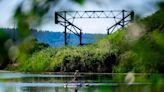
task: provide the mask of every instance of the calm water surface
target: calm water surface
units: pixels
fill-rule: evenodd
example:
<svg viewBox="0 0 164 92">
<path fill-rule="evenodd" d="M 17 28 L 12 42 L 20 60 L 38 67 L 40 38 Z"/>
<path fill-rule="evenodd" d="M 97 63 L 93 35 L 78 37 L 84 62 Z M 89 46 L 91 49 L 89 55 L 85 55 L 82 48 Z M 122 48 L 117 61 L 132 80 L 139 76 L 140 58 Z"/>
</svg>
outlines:
<svg viewBox="0 0 164 92">
<path fill-rule="evenodd" d="M 160 75 L 160 79 L 159 77 L 153 77 L 151 78 L 152 74 L 135 74 L 128 77 L 127 76 L 127 74 L 81 74 L 77 81 L 75 82 L 70 82 L 73 78 L 73 73 L 69 73 L 61 74 L 57 73 L 45 74 L 31 74 L 21 73 L 7 72 L 4 72 L 0 73 L 0 92 L 164 92 L 164 88 L 163 81 L 163 75 Z M 150 78 L 152 79 L 150 80 L 146 80 L 149 78 Z M 66 88 L 66 83 L 68 83 L 68 85 Z M 126 79 L 126 77 L 129 78 L 130 79 Z"/>
</svg>

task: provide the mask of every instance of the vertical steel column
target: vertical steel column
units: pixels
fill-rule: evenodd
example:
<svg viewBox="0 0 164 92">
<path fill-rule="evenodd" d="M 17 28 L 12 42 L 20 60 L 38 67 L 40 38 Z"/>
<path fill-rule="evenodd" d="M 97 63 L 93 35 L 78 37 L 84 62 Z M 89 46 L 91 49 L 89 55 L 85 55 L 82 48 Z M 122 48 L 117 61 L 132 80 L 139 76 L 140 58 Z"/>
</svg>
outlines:
<svg viewBox="0 0 164 92">
<path fill-rule="evenodd" d="M 59 13 L 55 12 L 55 24 L 58 24 L 59 20 L 58 22 L 58 14 Z"/>
<path fill-rule="evenodd" d="M 135 21 L 134 20 L 134 11 L 131 11 L 131 22 Z"/>
<path fill-rule="evenodd" d="M 109 35 L 109 29 L 107 29 L 107 35 Z"/>
<path fill-rule="evenodd" d="M 122 10 L 122 28 L 126 27 L 125 26 L 125 10 Z"/>
<path fill-rule="evenodd" d="M 63 23 L 65 23 L 64 27 L 65 27 L 64 33 L 64 37 L 65 45 L 69 44 L 67 42 L 67 28 L 66 21 Z M 64 17 L 66 20 L 66 11 L 64 11 Z"/>
<path fill-rule="evenodd" d="M 79 34 L 80 38 L 80 45 L 82 45 L 82 31 L 80 29 L 80 36 Z"/>
</svg>

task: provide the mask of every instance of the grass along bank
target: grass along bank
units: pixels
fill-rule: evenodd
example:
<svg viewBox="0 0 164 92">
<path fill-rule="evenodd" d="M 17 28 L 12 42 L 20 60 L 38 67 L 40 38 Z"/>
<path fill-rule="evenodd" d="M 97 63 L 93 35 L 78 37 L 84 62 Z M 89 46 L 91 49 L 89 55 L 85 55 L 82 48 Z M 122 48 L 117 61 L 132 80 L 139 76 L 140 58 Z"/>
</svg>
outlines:
<svg viewBox="0 0 164 92">
<path fill-rule="evenodd" d="M 61 71 L 72 72 L 76 70 L 77 69 L 81 71 L 82 72 L 112 72 L 112 67 L 116 60 L 117 54 L 119 50 L 117 49 L 119 49 L 117 45 L 120 44 L 121 46 L 121 43 L 116 41 L 117 40 L 122 40 L 122 34 L 124 34 L 124 31 L 116 32 L 115 35 L 109 36 L 103 39 L 99 42 L 95 44 L 86 46 L 72 47 L 54 48 L 49 48 L 51 47 L 42 50 L 38 52 L 36 52 L 31 55 L 24 55 L 23 57 L 21 53 L 17 60 L 18 67 L 10 67 L 11 70 L 25 71 L 28 72 L 37 72 L 56 71 L 56 72 Z M 110 43 L 112 43 L 114 44 L 110 46 Z M 117 39 L 114 38 L 116 37 Z"/>
</svg>

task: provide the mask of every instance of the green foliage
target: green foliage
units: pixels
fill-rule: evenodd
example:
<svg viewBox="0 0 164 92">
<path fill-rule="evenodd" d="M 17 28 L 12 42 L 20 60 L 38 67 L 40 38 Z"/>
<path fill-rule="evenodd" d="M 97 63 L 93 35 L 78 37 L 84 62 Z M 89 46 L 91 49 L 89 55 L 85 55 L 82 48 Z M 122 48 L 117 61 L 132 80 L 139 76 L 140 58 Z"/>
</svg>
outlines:
<svg viewBox="0 0 164 92">
<path fill-rule="evenodd" d="M 19 32 L 19 36 L 23 39 L 29 35 L 30 33 L 30 28 L 36 27 L 39 26 L 42 21 L 43 17 L 48 13 L 52 6 L 53 4 L 54 6 L 58 4 L 59 0 L 32 0 L 28 2 L 30 2 L 31 2 L 31 9 L 26 11 L 23 11 L 23 7 L 26 7 L 24 6 L 24 2 L 27 2 L 27 1 L 24 1 L 20 4 L 19 4 L 15 12 L 14 18 L 17 22 L 18 32 Z M 72 0 L 80 4 L 84 4 L 85 0 Z"/>
<path fill-rule="evenodd" d="M 162 32 L 164 32 L 164 21 L 163 23 L 164 19 L 164 16 L 163 18 L 164 14 L 164 8 L 161 7 L 159 10 L 152 15 L 143 19 L 141 22 L 143 22 L 146 26 L 148 31 L 153 31 L 157 29 L 158 29 Z"/>
<path fill-rule="evenodd" d="M 130 71 L 139 72 L 145 72 L 144 69 L 145 71 L 143 64 L 143 62 L 139 60 L 136 54 L 137 53 L 135 53 L 132 51 L 128 51 L 124 52 L 123 54 L 121 54 L 119 58 L 121 60 L 117 61 L 120 63 L 118 65 L 113 67 L 113 72 L 122 73 L 126 73 Z"/>
<path fill-rule="evenodd" d="M 37 41 L 39 40 L 35 39 L 30 40 L 34 43 L 34 45 L 30 52 L 31 54 L 35 52 L 37 52 L 41 50 L 49 47 L 49 44 L 45 43 L 41 43 Z"/>
<path fill-rule="evenodd" d="M 72 47 L 54 48 L 50 48 L 44 49 L 40 51 L 37 51 L 31 55 L 27 55 L 21 56 L 18 58 L 17 62 L 19 66 L 15 67 L 15 70 L 31 72 L 36 72 L 55 71 L 64 71 L 68 72 L 77 70 L 77 69 L 84 72 L 112 72 L 112 67 L 116 60 L 116 58 L 120 50 L 117 45 L 121 45 L 122 39 L 123 41 L 123 36 L 124 32 L 123 31 L 119 31 L 115 33 L 114 32 L 113 36 L 108 36 L 99 42 L 95 44 L 82 47 L 83 46 L 76 47 Z M 111 47 L 110 44 L 113 44 Z M 116 38 L 117 36 L 117 39 L 113 39 Z"/>
<path fill-rule="evenodd" d="M 135 42 L 136 43 L 128 47 L 129 49 L 130 50 L 121 53 L 118 60 L 117 65 L 113 67 L 113 72 L 119 72 L 119 73 L 131 71 L 135 72 L 139 72 L 145 73 L 143 72 L 158 73 L 164 73 L 164 72 L 162 69 L 163 66 L 164 68 L 164 57 L 163 59 L 164 51 L 164 39 L 163 28 L 164 30 L 163 21 L 164 21 L 162 16 L 164 14 L 161 8 L 159 11 L 158 11 L 154 14 L 153 15 L 146 18 L 140 21 L 139 23 L 142 23 L 146 25 L 146 29 L 147 31 L 140 36 Z M 132 43 L 134 42 L 129 42 Z M 127 46 L 129 45 L 128 43 Z"/>
<path fill-rule="evenodd" d="M 2 29 L 0 29 L 0 41 L 3 42 L 8 38 L 10 37 L 6 34 L 8 33 L 4 33 L 6 32 Z"/>
<path fill-rule="evenodd" d="M 73 1 L 77 2 L 82 5 L 83 3 L 84 5 L 85 0 L 75 0 Z"/>
<path fill-rule="evenodd" d="M 9 38 L 9 36 L 7 35 L 8 34 L 3 31 L 5 30 L 0 29 L 0 45 L 1 43 L 0 48 L 0 69 L 4 69 L 7 65 L 9 62 L 8 52 L 4 45 L 5 43 Z"/>
<path fill-rule="evenodd" d="M 19 64 L 21 63 L 23 67 L 28 68 L 29 68 L 28 65 L 29 64 L 32 62 L 28 62 L 28 61 L 29 58 L 33 56 L 32 55 L 36 52 L 38 52 L 49 47 L 49 45 L 44 43 L 40 43 L 35 39 L 29 38 L 31 39 L 27 39 L 22 43 L 17 46 L 19 50 L 19 54 L 16 58 L 16 60 L 17 62 L 13 61 L 12 63 L 17 65 L 15 66 L 13 65 L 9 66 L 12 71 L 12 69 L 19 70 L 18 68 Z M 23 71 L 27 71 L 28 70 L 24 70 L 20 69 Z M 23 62 L 26 61 L 27 61 L 27 62 Z M 19 63 L 17 63 L 18 61 Z"/>
<path fill-rule="evenodd" d="M 163 57 L 164 53 L 163 47 L 164 42 L 164 38 L 163 33 L 162 35 L 159 31 L 155 31 L 153 32 L 148 33 L 150 34 L 146 34 L 138 40 L 136 44 L 132 47 L 132 49 L 121 54 L 119 58 L 119 63 L 117 67 L 114 67 L 114 72 L 126 72 L 130 71 L 139 72 L 152 72 L 154 73 L 159 72 L 163 72 L 162 68 L 164 65 L 163 63 L 164 59 Z"/>
<path fill-rule="evenodd" d="M 31 2 L 31 9 L 26 11 L 23 10 L 24 5 L 25 4 L 23 3 L 27 1 L 22 1 L 18 6 L 13 17 L 17 23 L 18 31 L 19 35 L 21 38 L 21 43 L 19 45 L 20 54 L 18 60 L 16 61 L 22 62 L 22 64 L 28 65 L 28 62 L 24 62 L 28 60 L 34 52 L 38 52 L 43 49 L 48 47 L 48 44 L 41 43 L 37 43 L 37 41 L 35 40 L 29 40 L 28 37 L 30 33 L 30 28 L 36 27 L 39 26 L 42 21 L 43 17 L 50 11 L 48 10 L 52 7 L 52 3 L 54 5 L 58 4 L 59 0 L 32 0 L 28 2 Z M 76 2 L 80 4 L 83 4 L 85 0 L 73 0 Z M 42 70 L 41 68 L 37 68 L 37 71 L 41 71 Z M 43 65 L 45 64 L 46 66 L 45 62 Z M 40 65 L 42 66 L 41 63 Z M 42 57 L 41 55 L 40 57 Z M 28 67 L 27 65 L 26 67 Z M 14 68 L 13 66 L 12 68 Z M 32 67 L 31 69 L 33 69 Z"/>
<path fill-rule="evenodd" d="M 20 37 L 24 38 L 28 36 L 30 32 L 30 27 L 39 25 L 43 16 L 47 13 L 49 8 L 48 5 L 49 5 L 48 3 L 46 4 L 45 5 L 46 1 L 40 1 L 32 0 L 32 9 L 27 13 L 22 11 L 23 4 L 20 4 L 16 10 L 14 17 L 17 21 L 18 30 Z M 40 4 L 42 3 L 44 3 L 41 7 Z"/>
</svg>

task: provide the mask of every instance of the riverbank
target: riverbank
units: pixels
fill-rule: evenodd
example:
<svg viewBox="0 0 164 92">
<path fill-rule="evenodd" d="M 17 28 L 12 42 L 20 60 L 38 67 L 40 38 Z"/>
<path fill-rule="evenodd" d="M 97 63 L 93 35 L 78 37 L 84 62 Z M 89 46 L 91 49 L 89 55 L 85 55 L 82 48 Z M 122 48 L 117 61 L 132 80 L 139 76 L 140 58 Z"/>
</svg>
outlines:
<svg viewBox="0 0 164 92">
<path fill-rule="evenodd" d="M 0 70 L 0 73 L 7 73 L 12 71 L 4 70 Z"/>
<path fill-rule="evenodd" d="M 50 71 L 57 72 L 61 71 L 66 72 L 73 72 L 76 70 L 78 70 L 82 72 L 106 72 L 104 71 L 112 72 L 111 67 L 108 67 L 106 66 L 107 69 L 103 66 L 108 65 L 105 63 L 109 63 L 110 65 L 110 61 L 108 61 L 104 62 L 106 58 L 108 58 L 111 56 L 114 60 L 115 56 L 115 55 L 110 54 L 109 48 L 109 43 L 104 42 L 106 41 L 105 39 L 99 42 L 104 44 L 97 44 L 85 46 L 73 47 L 54 48 L 47 48 L 35 53 L 31 55 L 25 55 L 25 57 L 20 56 L 17 60 L 17 62 L 16 62 L 18 66 L 13 67 L 9 67 L 9 69 L 14 70 L 30 72 L 30 71 L 37 72 L 45 72 Z"/>
<path fill-rule="evenodd" d="M 157 45 L 158 41 L 156 37 L 160 37 L 160 39 L 164 39 L 158 31 L 153 32 L 149 32 L 148 36 L 146 35 L 134 40 L 131 40 L 127 39 L 127 34 L 130 35 L 125 31 L 121 30 L 117 32 L 116 32 L 109 36 L 108 36 L 97 43 L 92 45 L 82 47 L 82 46 L 78 47 L 74 47 L 52 48 L 47 48 L 42 50 L 38 52 L 36 52 L 31 55 L 26 55 L 25 57 L 21 56 L 17 59 L 17 64 L 18 66 L 9 67 L 9 70 L 19 71 L 26 72 L 75 72 L 73 71 L 78 70 L 81 72 L 105 72 L 112 73 L 110 72 L 119 73 L 123 73 L 131 71 L 141 73 L 149 72 L 152 73 L 159 72 L 159 73 L 163 71 L 161 67 L 163 67 L 163 64 L 161 64 L 163 57 L 161 56 L 163 52 L 162 48 L 158 50 L 156 49 L 163 46 L 162 45 L 162 44 Z M 150 37 L 155 40 L 153 40 L 143 40 L 149 38 Z M 154 43 L 156 44 L 152 44 L 152 41 Z M 155 45 L 156 48 L 154 48 Z"/>
</svg>

